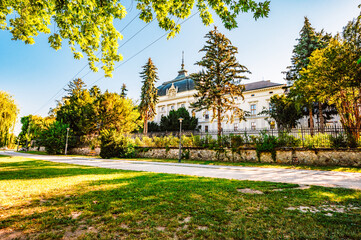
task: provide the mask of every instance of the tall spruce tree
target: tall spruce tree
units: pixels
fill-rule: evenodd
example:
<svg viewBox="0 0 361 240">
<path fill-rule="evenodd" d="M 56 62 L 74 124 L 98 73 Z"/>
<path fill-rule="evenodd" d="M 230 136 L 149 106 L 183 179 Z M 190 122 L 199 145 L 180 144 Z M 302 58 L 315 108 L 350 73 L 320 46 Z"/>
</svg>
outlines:
<svg viewBox="0 0 361 240">
<path fill-rule="evenodd" d="M 142 119 L 144 120 L 144 124 L 143 133 L 146 134 L 148 133 L 148 121 L 153 120 L 156 113 L 156 109 L 155 108 L 158 101 L 157 89 L 155 86 L 156 81 L 159 80 L 157 74 L 157 70 L 150 57 L 147 63 L 143 67 L 143 71 L 139 74 L 143 80 L 142 82 L 143 84 L 141 91 L 141 101 L 139 107 Z"/>
<path fill-rule="evenodd" d="M 222 129 L 222 122 L 226 117 L 228 121 L 233 122 L 235 117 L 242 119 L 244 115 L 244 111 L 238 107 L 238 105 L 235 101 L 236 96 L 243 98 L 244 85 L 241 85 L 241 80 L 248 78 L 243 74 L 250 73 L 246 67 L 237 62 L 235 55 L 238 51 L 236 47 L 232 45 L 230 40 L 224 35 L 217 31 L 216 27 L 204 36 L 207 40 L 205 45 L 199 52 L 206 52 L 201 61 L 196 62 L 196 64 L 204 68 L 198 73 L 190 75 L 192 76 L 197 92 L 194 96 L 197 100 L 191 105 L 196 111 L 209 110 L 213 111 L 212 122 L 217 118 L 218 133 L 218 137 L 220 137 Z"/>
<path fill-rule="evenodd" d="M 128 91 L 126 87 L 126 84 L 123 83 L 121 90 L 121 92 L 120 96 L 123 98 L 125 98 L 127 95 L 126 91 L 127 92 Z"/>
<path fill-rule="evenodd" d="M 314 28 L 311 25 L 308 18 L 305 16 L 304 24 L 300 32 L 300 37 L 296 40 L 298 41 L 293 50 L 293 54 L 291 60 L 292 65 L 288 67 L 288 71 L 286 73 L 286 79 L 293 88 L 291 88 L 291 96 L 294 96 L 299 104 L 307 107 L 310 124 L 311 135 L 313 134 L 314 124 L 313 118 L 314 102 L 317 101 L 317 97 L 315 93 L 309 91 L 308 89 L 304 88 L 302 84 L 297 84 L 300 80 L 302 78 L 301 73 L 302 69 L 307 69 L 309 62 L 309 58 L 314 51 L 322 48 L 326 47 L 331 37 L 329 34 L 323 32 L 323 30 L 320 32 L 316 32 Z M 321 128 L 322 130 L 324 121 L 323 116 L 322 108 L 323 103 L 318 101 L 318 109 Z"/>
</svg>

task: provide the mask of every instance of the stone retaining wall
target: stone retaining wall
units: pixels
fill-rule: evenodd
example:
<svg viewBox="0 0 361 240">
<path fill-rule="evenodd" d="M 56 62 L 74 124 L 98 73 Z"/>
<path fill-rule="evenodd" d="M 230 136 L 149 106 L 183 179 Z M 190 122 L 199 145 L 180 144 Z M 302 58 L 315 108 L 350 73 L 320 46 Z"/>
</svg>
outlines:
<svg viewBox="0 0 361 240">
<path fill-rule="evenodd" d="M 272 159 L 272 155 L 268 152 L 264 152 L 260 154 L 260 159 L 258 159 L 256 150 L 253 148 L 245 148 L 240 150 L 236 153 L 232 153 L 230 149 L 223 151 L 195 148 L 184 148 L 183 153 L 189 151 L 189 159 L 194 160 L 216 161 L 237 162 L 252 162 L 273 163 L 310 165 L 331 166 L 346 166 L 361 167 L 361 149 L 319 149 L 311 150 L 299 148 L 289 149 L 280 149 L 276 150 L 276 160 Z M 163 158 L 178 159 L 179 152 L 178 148 L 172 148 L 168 149 L 162 148 L 138 148 L 138 158 L 157 158 L 161 159 Z M 73 148 L 69 150 L 69 154 L 82 155 L 99 155 L 100 151 L 100 147 L 93 150 L 89 148 Z"/>
<path fill-rule="evenodd" d="M 345 149 L 341 150 L 329 149 L 308 150 L 304 149 L 280 149 L 276 150 L 276 160 L 272 159 L 271 153 L 267 152 L 262 152 L 260 155 L 260 159 L 258 159 L 256 150 L 251 148 L 243 149 L 236 153 L 234 153 L 230 150 L 221 151 L 204 149 L 197 149 L 189 148 L 182 151 L 189 151 L 189 159 L 194 160 L 219 161 L 236 162 L 252 162 L 273 163 L 310 165 L 333 166 L 348 166 L 361 167 L 361 151 L 358 149 Z M 172 148 L 167 150 L 163 148 L 140 148 L 139 150 L 138 157 L 143 158 L 170 158 L 177 159 L 179 151 L 178 149 Z"/>
</svg>

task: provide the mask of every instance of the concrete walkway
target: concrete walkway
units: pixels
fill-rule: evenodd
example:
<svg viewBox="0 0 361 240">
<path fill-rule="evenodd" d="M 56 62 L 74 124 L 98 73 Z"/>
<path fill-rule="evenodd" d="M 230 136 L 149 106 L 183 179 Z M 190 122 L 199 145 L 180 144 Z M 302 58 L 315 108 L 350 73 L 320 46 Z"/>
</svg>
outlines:
<svg viewBox="0 0 361 240">
<path fill-rule="evenodd" d="M 178 163 L 171 163 L 119 160 L 112 160 L 93 158 L 71 157 L 60 156 L 38 155 L 27 154 L 10 151 L 5 151 L 0 153 L 4 155 L 16 156 L 62 163 L 74 164 L 98 167 L 116 169 L 162 173 L 179 174 L 197 176 L 243 180 L 278 182 L 300 184 L 333 187 L 341 187 L 361 190 L 361 173 L 354 173 L 327 171 L 305 170 L 286 169 L 276 168 L 246 167 L 205 165 Z"/>
</svg>

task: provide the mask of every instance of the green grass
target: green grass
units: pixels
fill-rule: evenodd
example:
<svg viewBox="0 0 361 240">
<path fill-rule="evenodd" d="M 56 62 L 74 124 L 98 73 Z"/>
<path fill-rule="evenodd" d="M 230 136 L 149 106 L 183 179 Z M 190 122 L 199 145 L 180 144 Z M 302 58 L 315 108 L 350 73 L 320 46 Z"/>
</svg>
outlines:
<svg viewBox="0 0 361 240">
<path fill-rule="evenodd" d="M 19 238 L 32 239 L 119 239 L 123 238 L 134 239 L 167 239 L 171 238 L 188 239 L 361 239 L 361 192 L 355 190 L 318 187 L 302 190 L 291 184 L 231 180 L 116 170 L 64 164 L 14 157 L 0 157 L 0 227 L 0 239 L 11 236 Z M 328 217 L 326 209 L 316 213 L 307 212 L 303 213 L 298 210 L 287 210 L 288 207 L 308 206 L 320 209 L 324 206 L 349 207 L 345 212 L 333 212 Z M 248 188 L 263 191 L 261 195 L 240 193 L 237 189 Z M 271 191 L 274 189 L 283 189 L 283 191 Z"/>
<path fill-rule="evenodd" d="M 19 151 L 20 153 L 24 153 L 38 155 L 50 155 L 46 152 L 40 151 Z M 62 154 L 58 156 L 76 157 L 89 158 L 97 158 L 100 156 L 96 156 L 82 155 L 66 155 Z"/>
</svg>

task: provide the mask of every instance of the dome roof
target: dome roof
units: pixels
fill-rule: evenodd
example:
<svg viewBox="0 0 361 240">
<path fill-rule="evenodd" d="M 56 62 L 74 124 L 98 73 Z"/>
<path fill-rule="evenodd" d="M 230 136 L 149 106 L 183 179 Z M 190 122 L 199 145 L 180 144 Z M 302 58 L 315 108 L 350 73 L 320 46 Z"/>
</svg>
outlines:
<svg viewBox="0 0 361 240">
<path fill-rule="evenodd" d="M 167 95 L 167 91 L 174 85 L 174 88 L 176 88 L 178 93 L 181 92 L 192 90 L 194 89 L 194 84 L 193 80 L 189 77 L 186 70 L 182 68 L 178 73 L 178 76 L 174 79 L 170 81 L 165 82 L 160 86 L 158 88 L 158 96 L 163 96 Z"/>
</svg>

